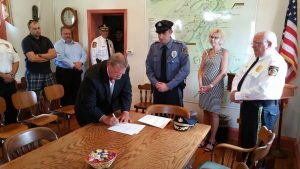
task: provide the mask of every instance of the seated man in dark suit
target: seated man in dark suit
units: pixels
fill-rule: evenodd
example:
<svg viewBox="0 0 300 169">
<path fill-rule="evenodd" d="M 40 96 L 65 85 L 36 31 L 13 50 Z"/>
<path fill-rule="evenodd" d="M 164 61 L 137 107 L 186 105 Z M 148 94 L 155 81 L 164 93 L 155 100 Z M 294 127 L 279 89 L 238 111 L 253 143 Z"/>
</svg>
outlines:
<svg viewBox="0 0 300 169">
<path fill-rule="evenodd" d="M 116 124 L 120 122 L 129 122 L 130 119 L 129 114 L 132 98 L 132 91 L 130 79 L 128 71 L 126 71 L 128 64 L 127 59 L 120 53 L 114 53 L 109 59 L 98 64 L 96 64 L 89 68 L 85 74 L 84 80 L 82 82 L 78 93 L 77 98 L 75 109 L 77 121 L 81 127 L 89 123 L 93 123 L 102 122 L 108 125 L 112 125 Z M 118 110 L 121 110 L 121 115 L 116 118 L 113 113 Z"/>
</svg>

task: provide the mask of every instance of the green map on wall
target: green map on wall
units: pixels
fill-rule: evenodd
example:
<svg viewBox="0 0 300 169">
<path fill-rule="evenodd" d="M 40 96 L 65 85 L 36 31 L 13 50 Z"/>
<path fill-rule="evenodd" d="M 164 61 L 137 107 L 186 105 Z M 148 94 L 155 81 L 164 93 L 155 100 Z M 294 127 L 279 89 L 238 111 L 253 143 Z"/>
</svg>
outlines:
<svg viewBox="0 0 300 169">
<path fill-rule="evenodd" d="M 187 85 L 184 92 L 184 101 L 194 103 L 198 103 L 198 80 L 197 75 L 202 53 L 203 53 L 204 49 L 210 48 L 208 37 L 209 30 L 212 28 L 218 27 L 224 30 L 225 34 L 225 40 L 223 47 L 229 50 L 230 54 L 228 72 L 236 73 L 243 64 L 248 60 L 251 55 L 251 40 L 255 30 L 255 17 L 257 1 L 255 0 L 173 0 L 147 0 L 147 11 L 149 31 L 149 45 L 158 40 L 157 34 L 155 32 L 155 23 L 160 20 L 165 19 L 170 20 L 174 22 L 173 29 L 173 38 L 185 42 L 187 45 L 189 50 L 191 66 L 191 72 L 187 80 Z M 224 103 L 229 103 L 228 96 L 224 97 Z"/>
</svg>

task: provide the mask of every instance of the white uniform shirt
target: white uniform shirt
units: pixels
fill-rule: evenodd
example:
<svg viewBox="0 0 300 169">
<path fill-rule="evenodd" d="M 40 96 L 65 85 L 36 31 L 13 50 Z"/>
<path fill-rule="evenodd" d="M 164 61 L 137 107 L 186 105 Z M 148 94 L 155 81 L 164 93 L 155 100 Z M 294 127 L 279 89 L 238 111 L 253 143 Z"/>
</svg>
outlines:
<svg viewBox="0 0 300 169">
<path fill-rule="evenodd" d="M 96 38 L 92 41 L 91 48 L 91 61 L 92 65 L 97 64 L 96 59 L 102 60 L 100 61 L 108 60 L 109 58 L 107 47 L 106 39 L 105 39 L 101 36 L 100 36 Z M 108 41 L 110 52 L 111 55 L 116 52 L 115 51 L 114 49 L 113 42 L 111 40 L 107 39 Z"/>
<path fill-rule="evenodd" d="M 287 65 L 285 61 L 281 55 L 275 50 L 270 50 L 266 55 L 259 58 L 259 60 L 246 76 L 240 91 L 235 93 L 235 100 L 275 100 L 280 99 L 285 83 L 285 79 L 287 71 Z M 237 90 L 238 83 L 250 66 L 255 61 L 256 57 L 253 57 L 236 75 L 232 83 L 232 91 Z"/>
<path fill-rule="evenodd" d="M 5 40 L 1 39 L 0 40 L 0 72 L 5 73 L 10 73 L 12 70 L 12 64 L 20 61 L 20 59 L 18 55 L 15 51 L 12 45 L 12 44 Z"/>
</svg>

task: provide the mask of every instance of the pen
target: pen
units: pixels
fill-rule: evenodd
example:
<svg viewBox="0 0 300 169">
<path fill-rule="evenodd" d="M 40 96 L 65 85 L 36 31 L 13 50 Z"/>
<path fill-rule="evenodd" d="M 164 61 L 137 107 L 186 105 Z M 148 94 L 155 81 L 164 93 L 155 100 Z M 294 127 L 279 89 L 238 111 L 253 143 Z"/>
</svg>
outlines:
<svg viewBox="0 0 300 169">
<path fill-rule="evenodd" d="M 116 124 L 120 123 L 118 122 L 120 121 L 116 118 L 115 114 L 113 112 L 112 114 L 115 119 L 117 119 L 117 122 Z"/>
</svg>

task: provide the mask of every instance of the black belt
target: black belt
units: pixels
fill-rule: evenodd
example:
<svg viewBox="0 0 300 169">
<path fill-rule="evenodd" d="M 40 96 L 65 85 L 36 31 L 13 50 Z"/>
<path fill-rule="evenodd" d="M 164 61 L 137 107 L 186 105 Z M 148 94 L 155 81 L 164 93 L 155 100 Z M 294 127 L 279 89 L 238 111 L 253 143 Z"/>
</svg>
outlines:
<svg viewBox="0 0 300 169">
<path fill-rule="evenodd" d="M 56 69 L 61 70 L 69 71 L 73 71 L 73 68 L 68 68 L 56 67 Z"/>
<path fill-rule="evenodd" d="M 56 67 L 57 70 L 68 72 L 82 72 L 82 70 L 78 71 L 78 70 L 72 68 L 68 68 Z"/>
<path fill-rule="evenodd" d="M 248 104 L 253 104 L 260 105 L 266 107 L 264 106 L 277 105 L 278 104 L 278 100 L 246 100 L 244 101 L 242 102 L 246 104 L 250 103 Z"/>
</svg>

